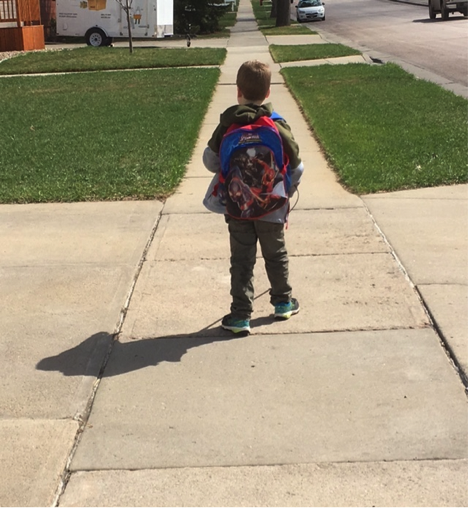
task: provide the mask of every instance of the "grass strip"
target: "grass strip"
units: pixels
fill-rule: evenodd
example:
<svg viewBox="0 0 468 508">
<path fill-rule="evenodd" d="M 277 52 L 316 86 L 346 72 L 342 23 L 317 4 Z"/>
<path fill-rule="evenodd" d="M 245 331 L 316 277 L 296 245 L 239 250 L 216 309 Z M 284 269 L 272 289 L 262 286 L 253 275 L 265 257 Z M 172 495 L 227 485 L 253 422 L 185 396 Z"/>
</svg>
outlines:
<svg viewBox="0 0 468 508">
<path fill-rule="evenodd" d="M 361 54 L 358 50 L 339 44 L 306 44 L 302 45 L 291 45 L 287 46 L 281 45 L 270 45 L 270 51 L 275 63 L 284 62 L 299 61 L 321 59 L 341 57 Z"/>
<path fill-rule="evenodd" d="M 237 20 L 237 4 L 235 7 L 236 10 L 232 12 L 226 12 L 219 20 L 219 26 L 220 30 L 228 36 L 230 35 L 230 31 L 226 29 L 229 27 L 233 27 Z"/>
<path fill-rule="evenodd" d="M 198 33 L 194 36 L 199 40 L 210 39 L 226 38 L 230 38 L 230 32 L 229 27 L 234 26 L 237 20 L 237 15 L 238 1 L 235 6 L 235 11 L 229 11 L 225 13 L 218 21 L 218 28 L 215 32 L 211 33 Z M 173 38 L 177 38 L 175 35 Z"/>
<path fill-rule="evenodd" d="M 63 202 L 102 200 L 143 199 L 163 198 L 171 193 L 181 180 L 195 144 L 198 133 L 220 73 L 218 69 L 185 68 L 123 72 L 21 77 L 0 79 L 0 104 L 2 119 L 0 126 L 0 203 Z"/>
<path fill-rule="evenodd" d="M 298 24 L 293 23 L 289 26 L 281 27 L 272 26 L 274 25 L 268 26 L 260 26 L 259 28 L 262 33 L 266 36 L 283 35 L 313 35 L 316 33 L 309 30 L 305 27 Z"/>
<path fill-rule="evenodd" d="M 134 53 L 130 54 L 128 48 L 102 47 L 84 47 L 69 50 L 34 52 L 28 52 L 7 60 L 0 62 L 0 74 L 5 75 L 62 72 L 93 71 L 104 70 L 175 67 L 209 65 L 221 65 L 224 61 L 226 54 L 226 48 L 135 48 Z"/>
<path fill-rule="evenodd" d="M 363 64 L 349 64 L 340 66 L 325 65 L 316 67 L 286 68 L 281 71 L 289 87 L 297 99 L 331 163 L 336 170 L 342 183 L 353 192 L 360 194 L 464 183 L 468 181 L 468 172 L 466 150 L 468 142 L 467 118 L 466 114 L 468 101 L 432 83 L 420 80 L 393 64 L 374 66 Z"/>
<path fill-rule="evenodd" d="M 271 8 L 271 2 L 264 2 L 260 6 L 260 0 L 251 0 L 254 15 L 260 30 L 265 36 L 282 35 L 305 35 L 316 34 L 300 24 L 292 21 L 290 26 L 282 27 L 276 27 L 276 18 L 270 18 Z"/>
</svg>

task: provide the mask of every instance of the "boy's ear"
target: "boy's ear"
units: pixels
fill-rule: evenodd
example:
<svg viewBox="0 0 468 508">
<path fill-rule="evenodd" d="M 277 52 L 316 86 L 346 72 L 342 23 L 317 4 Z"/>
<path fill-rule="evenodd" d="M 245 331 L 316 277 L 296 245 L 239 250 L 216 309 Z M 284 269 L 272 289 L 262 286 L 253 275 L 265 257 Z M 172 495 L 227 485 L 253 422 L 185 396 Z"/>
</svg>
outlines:
<svg viewBox="0 0 468 508">
<path fill-rule="evenodd" d="M 270 95 L 270 89 L 268 89 L 268 91 L 265 97 L 265 99 L 269 97 Z"/>
<path fill-rule="evenodd" d="M 238 86 L 237 88 L 237 98 L 239 99 L 243 97 L 243 95 L 240 89 L 239 88 Z"/>
</svg>

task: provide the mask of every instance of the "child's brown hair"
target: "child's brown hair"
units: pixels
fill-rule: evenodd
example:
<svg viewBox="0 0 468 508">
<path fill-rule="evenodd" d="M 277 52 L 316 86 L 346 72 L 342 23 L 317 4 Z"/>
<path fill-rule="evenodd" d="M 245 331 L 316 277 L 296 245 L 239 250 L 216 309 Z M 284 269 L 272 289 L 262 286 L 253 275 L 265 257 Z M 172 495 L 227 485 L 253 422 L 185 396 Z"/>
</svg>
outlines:
<svg viewBox="0 0 468 508">
<path fill-rule="evenodd" d="M 257 60 L 252 60 L 242 64 L 238 71 L 236 83 L 240 91 L 245 99 L 253 101 L 263 101 L 267 96 L 270 88 L 271 76 L 271 71 L 267 65 Z"/>
</svg>

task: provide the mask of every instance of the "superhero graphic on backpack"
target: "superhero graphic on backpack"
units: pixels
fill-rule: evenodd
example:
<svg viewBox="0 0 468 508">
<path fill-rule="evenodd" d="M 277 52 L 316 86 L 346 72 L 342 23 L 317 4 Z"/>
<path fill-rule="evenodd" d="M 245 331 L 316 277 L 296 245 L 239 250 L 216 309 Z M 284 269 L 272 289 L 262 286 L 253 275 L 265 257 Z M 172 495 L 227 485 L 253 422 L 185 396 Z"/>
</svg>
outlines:
<svg viewBox="0 0 468 508">
<path fill-rule="evenodd" d="M 219 187 L 226 204 L 226 213 L 234 218 L 254 220 L 263 217 L 285 205 L 288 199 L 290 180 L 288 159 L 284 152 L 281 138 L 273 119 L 282 118 L 277 115 L 273 118 L 264 116 L 257 119 L 254 123 L 240 126 L 234 124 L 228 129 L 221 142 L 220 151 L 221 172 L 219 179 Z"/>
</svg>

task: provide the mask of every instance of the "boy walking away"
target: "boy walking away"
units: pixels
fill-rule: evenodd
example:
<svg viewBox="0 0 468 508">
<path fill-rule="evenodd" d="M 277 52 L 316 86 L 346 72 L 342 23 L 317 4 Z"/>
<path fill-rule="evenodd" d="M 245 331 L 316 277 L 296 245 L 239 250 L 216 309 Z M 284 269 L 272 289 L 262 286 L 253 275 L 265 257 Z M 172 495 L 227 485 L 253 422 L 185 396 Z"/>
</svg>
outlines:
<svg viewBox="0 0 468 508">
<path fill-rule="evenodd" d="M 289 199 L 297 189 L 303 170 L 303 165 L 299 157 L 299 148 L 286 121 L 273 111 L 272 103 L 263 103 L 270 93 L 271 71 L 267 65 L 258 61 L 248 61 L 241 66 L 237 75 L 237 105 L 231 107 L 221 114 L 220 123 L 214 132 L 203 155 L 203 161 L 206 168 L 215 174 L 204 201 L 205 207 L 224 214 L 229 228 L 231 255 L 231 292 L 232 300 L 230 313 L 223 318 L 222 327 L 235 333 L 250 333 L 250 321 L 254 299 L 253 271 L 256 260 L 257 245 L 259 241 L 270 285 L 270 301 L 274 308 L 274 318 L 287 319 L 299 312 L 299 303 L 292 295 L 292 289 L 289 283 L 289 264 L 284 235 L 284 226 L 288 219 Z"/>
</svg>

